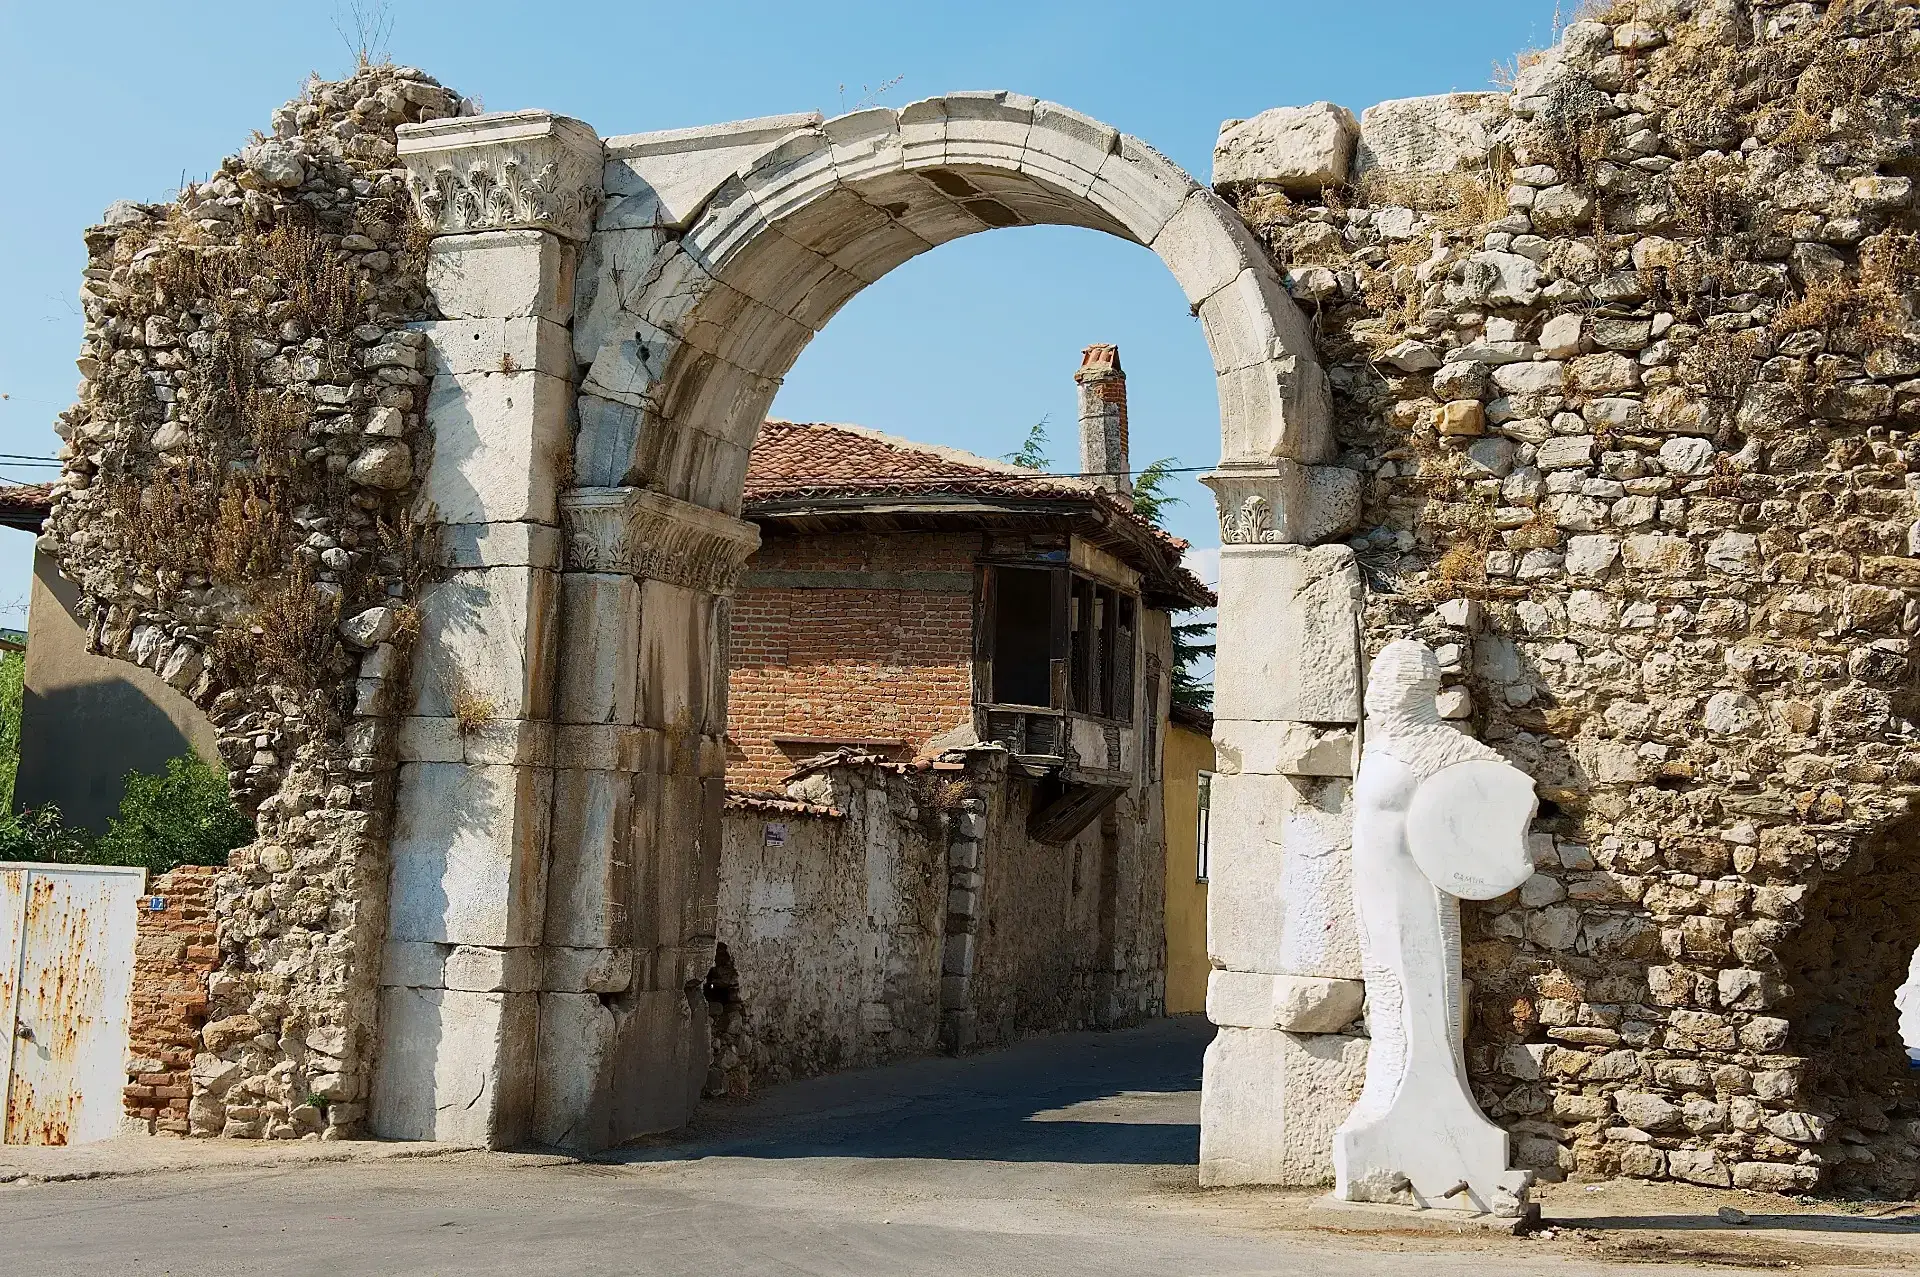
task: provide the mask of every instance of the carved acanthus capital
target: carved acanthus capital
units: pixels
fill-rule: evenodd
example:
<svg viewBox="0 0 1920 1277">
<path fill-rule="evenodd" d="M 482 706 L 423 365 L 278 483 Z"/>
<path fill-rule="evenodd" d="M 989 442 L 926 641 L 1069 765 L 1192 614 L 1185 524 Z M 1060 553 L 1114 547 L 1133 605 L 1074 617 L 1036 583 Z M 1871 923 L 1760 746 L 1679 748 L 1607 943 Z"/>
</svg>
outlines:
<svg viewBox="0 0 1920 1277">
<path fill-rule="evenodd" d="M 1222 544 L 1317 544 L 1347 532 L 1358 522 L 1361 506 L 1359 473 L 1338 467 L 1305 465 L 1277 458 L 1261 467 L 1223 467 L 1200 480 L 1214 491 L 1220 516 Z"/>
<path fill-rule="evenodd" d="M 397 145 L 417 214 L 438 234 L 526 228 L 545 230 L 573 241 L 584 241 L 590 233 L 602 199 L 604 163 L 603 146 L 594 131 L 582 122 L 541 110 L 526 110 L 400 126 Z"/>
<path fill-rule="evenodd" d="M 565 535 L 565 563 L 568 570 L 631 575 L 718 594 L 732 592 L 761 536 L 752 524 L 700 506 L 637 488 L 578 488 L 561 496 L 561 512 Z"/>
</svg>

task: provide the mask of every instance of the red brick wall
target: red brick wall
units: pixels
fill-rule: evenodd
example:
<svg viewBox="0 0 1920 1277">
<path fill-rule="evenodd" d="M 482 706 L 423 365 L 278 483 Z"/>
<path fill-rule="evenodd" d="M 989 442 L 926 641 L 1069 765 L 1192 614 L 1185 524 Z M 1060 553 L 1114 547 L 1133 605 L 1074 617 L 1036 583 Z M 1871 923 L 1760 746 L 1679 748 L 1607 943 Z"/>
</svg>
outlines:
<svg viewBox="0 0 1920 1277">
<path fill-rule="evenodd" d="M 128 1058 L 135 1064 L 124 1092 L 127 1115 L 151 1121 L 154 1130 L 183 1134 L 187 1133 L 191 1061 L 200 1047 L 200 1031 L 207 1013 L 207 979 L 216 966 L 218 954 L 211 910 L 213 882 L 223 867 L 182 866 L 149 881 L 148 894 L 165 898 L 165 909 L 154 913 L 143 905 L 138 915 L 129 1025 Z"/>
<path fill-rule="evenodd" d="M 912 756 L 926 741 L 970 719 L 972 702 L 973 596 L 894 589 L 806 589 L 742 587 L 736 594 L 732 613 L 727 782 L 736 789 L 777 788 L 796 762 L 823 747 L 776 747 L 775 736 L 905 740 L 905 756 Z M 973 572 L 979 539 L 963 534 L 889 533 L 769 539 L 749 564 L 750 571 Z"/>
</svg>

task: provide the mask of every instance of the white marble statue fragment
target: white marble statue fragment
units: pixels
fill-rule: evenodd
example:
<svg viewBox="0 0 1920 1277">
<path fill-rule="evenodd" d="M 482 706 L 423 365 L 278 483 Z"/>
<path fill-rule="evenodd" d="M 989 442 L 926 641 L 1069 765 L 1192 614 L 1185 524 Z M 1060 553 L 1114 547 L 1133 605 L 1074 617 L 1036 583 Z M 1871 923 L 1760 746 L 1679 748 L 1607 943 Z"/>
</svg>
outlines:
<svg viewBox="0 0 1920 1277">
<path fill-rule="evenodd" d="M 1916 950 L 1911 960 L 1907 980 L 1895 993 L 1895 1006 L 1899 1013 L 1899 1028 L 1905 1049 L 1914 1068 L 1920 1068 L 1920 950 Z"/>
<path fill-rule="evenodd" d="M 1441 721 L 1435 704 L 1441 680 L 1435 654 L 1421 642 L 1402 640 L 1388 644 L 1373 662 L 1365 695 L 1365 744 L 1355 784 L 1353 875 L 1372 1041 L 1362 1096 L 1335 1136 L 1336 1198 L 1515 1216 L 1523 1214 L 1533 1173 L 1510 1168 L 1508 1134 L 1483 1116 L 1469 1089 L 1462 1046 L 1462 989 L 1459 899 L 1491 899 L 1519 887 L 1533 872 L 1525 835 L 1536 808 L 1532 780 L 1485 745 Z"/>
</svg>

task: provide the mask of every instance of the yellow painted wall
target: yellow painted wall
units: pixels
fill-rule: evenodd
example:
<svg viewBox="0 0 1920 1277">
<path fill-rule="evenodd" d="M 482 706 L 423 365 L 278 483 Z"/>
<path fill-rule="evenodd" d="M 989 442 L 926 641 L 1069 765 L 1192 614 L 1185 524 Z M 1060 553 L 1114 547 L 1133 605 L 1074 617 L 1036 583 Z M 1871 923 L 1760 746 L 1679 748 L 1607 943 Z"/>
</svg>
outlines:
<svg viewBox="0 0 1920 1277">
<path fill-rule="evenodd" d="M 1206 929 L 1207 885 L 1197 880 L 1198 797 L 1200 772 L 1214 770 L 1215 755 L 1210 736 L 1176 723 L 1170 724 L 1165 747 L 1164 792 L 1166 831 L 1166 1008 L 1168 1015 L 1204 1011 L 1209 970 Z"/>
</svg>

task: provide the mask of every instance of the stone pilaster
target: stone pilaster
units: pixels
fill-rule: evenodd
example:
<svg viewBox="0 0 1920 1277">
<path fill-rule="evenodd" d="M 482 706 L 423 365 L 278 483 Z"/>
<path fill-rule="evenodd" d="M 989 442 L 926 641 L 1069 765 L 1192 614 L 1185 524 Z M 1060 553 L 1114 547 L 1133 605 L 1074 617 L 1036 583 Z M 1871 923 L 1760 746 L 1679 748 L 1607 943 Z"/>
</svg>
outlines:
<svg viewBox="0 0 1920 1277">
<path fill-rule="evenodd" d="M 1351 899 L 1351 781 L 1361 708 L 1359 628 L 1362 593 L 1357 565 L 1348 547 L 1285 544 L 1273 518 L 1295 508 L 1311 472 L 1303 466 L 1262 475 L 1241 471 L 1207 477 L 1220 497 L 1223 517 L 1215 733 L 1217 761 L 1210 825 L 1209 955 L 1208 1014 L 1220 1031 L 1207 1057 L 1203 1086 L 1201 1177 L 1204 1184 L 1321 1182 L 1331 1177 L 1331 1136 L 1364 1075 L 1365 1042 L 1346 1033 L 1362 1009 L 1363 989 Z"/>
<path fill-rule="evenodd" d="M 533 1132 L 541 992 L 547 968 L 548 871 L 556 796 L 554 688 L 561 599 L 559 495 L 571 452 L 572 371 L 568 336 L 574 260 L 600 202 L 601 147 L 593 131 L 577 121 L 535 111 L 439 121 L 403 129 L 397 142 L 417 212 L 437 233 L 429 249 L 428 282 L 442 320 L 425 325 L 435 374 L 427 414 L 435 446 L 421 492 L 422 510 L 443 523 L 448 573 L 423 596 L 408 715 L 403 724 L 381 1005 L 384 1046 L 375 1087 L 373 1125 L 377 1134 L 500 1147 L 521 1142 Z"/>
<path fill-rule="evenodd" d="M 533 1134 L 541 1142 L 591 1150 L 685 1123 L 704 1081 L 709 1057 L 702 984 L 713 961 L 721 808 L 724 799 L 725 659 L 730 593 L 759 541 L 757 528 L 738 519 L 654 492 L 630 488 L 578 488 L 560 499 L 566 571 L 561 575 L 561 662 L 557 680 L 554 812 L 546 915 L 547 977 L 538 995 L 540 1032 Z"/>
</svg>

